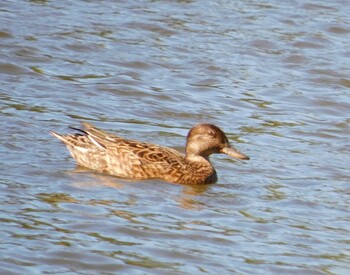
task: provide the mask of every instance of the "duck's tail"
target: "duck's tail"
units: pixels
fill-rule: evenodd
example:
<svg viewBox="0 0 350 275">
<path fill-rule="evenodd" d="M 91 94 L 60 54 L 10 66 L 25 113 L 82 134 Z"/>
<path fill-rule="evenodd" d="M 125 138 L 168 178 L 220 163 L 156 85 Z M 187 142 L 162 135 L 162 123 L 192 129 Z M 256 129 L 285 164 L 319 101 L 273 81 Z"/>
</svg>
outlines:
<svg viewBox="0 0 350 275">
<path fill-rule="evenodd" d="M 96 138 L 92 135 L 91 134 L 89 130 L 92 125 L 87 124 L 83 123 L 83 126 L 88 129 L 86 131 L 78 128 L 72 127 L 68 127 L 81 133 L 63 135 L 59 134 L 53 131 L 49 132 L 52 133 L 50 134 L 62 141 L 66 146 L 71 147 L 81 147 L 85 148 L 90 146 L 92 144 L 102 149 L 106 149 L 106 146 L 102 143 L 96 140 Z M 94 129 L 96 128 L 92 128 L 90 129 Z"/>
</svg>

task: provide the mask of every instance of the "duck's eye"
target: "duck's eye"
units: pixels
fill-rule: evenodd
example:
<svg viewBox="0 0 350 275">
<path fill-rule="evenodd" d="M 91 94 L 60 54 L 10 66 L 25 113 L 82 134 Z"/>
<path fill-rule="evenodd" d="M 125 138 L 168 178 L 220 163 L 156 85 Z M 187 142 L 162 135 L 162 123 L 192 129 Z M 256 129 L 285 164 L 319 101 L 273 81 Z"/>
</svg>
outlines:
<svg viewBox="0 0 350 275">
<path fill-rule="evenodd" d="M 206 133 L 211 137 L 215 137 L 215 133 L 212 131 L 210 130 Z"/>
</svg>

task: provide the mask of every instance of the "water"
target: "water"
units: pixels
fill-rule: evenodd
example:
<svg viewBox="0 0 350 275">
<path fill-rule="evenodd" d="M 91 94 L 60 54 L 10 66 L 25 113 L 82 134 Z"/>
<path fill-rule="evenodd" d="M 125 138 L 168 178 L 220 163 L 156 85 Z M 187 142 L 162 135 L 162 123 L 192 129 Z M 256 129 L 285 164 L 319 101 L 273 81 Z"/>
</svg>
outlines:
<svg viewBox="0 0 350 275">
<path fill-rule="evenodd" d="M 1 274 L 320 274 L 347 274 L 350 267 L 349 169 L 350 103 L 350 54 L 348 44 L 350 36 L 347 1 L 206 1 L 1 1 L 0 66 L 1 87 L 0 92 L 0 152 L 1 174 L 0 180 L 1 222 L 0 238 Z M 76 167 L 64 146 L 48 134 L 52 129 L 65 134 L 69 125 L 79 125 L 79 121 L 88 121 L 102 128 L 127 137 L 170 146 L 182 150 L 188 129 L 197 122 L 210 122 L 219 125 L 238 148 L 251 157 L 251 161 L 239 162 L 220 155 L 212 157 L 220 179 L 217 184 L 200 187 L 175 185 L 153 180 L 137 182 L 102 175 Z"/>
</svg>

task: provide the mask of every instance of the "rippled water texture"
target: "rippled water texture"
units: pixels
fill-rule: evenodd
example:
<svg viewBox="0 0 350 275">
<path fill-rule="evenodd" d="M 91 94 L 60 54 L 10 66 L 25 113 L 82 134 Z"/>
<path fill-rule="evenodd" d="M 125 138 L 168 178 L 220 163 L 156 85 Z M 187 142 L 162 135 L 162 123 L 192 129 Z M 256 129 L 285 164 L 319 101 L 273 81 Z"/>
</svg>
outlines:
<svg viewBox="0 0 350 275">
<path fill-rule="evenodd" d="M 81 1 L 13 1 L 1 0 L 0 5 L 0 118 L 0 166 L 0 211 L 0 274 L 348 274 L 350 267 L 350 177 L 349 172 L 350 100 L 350 30 L 348 1 L 281 1 L 277 0 L 223 1 Z M 225 156 L 212 156 L 219 178 L 217 184 L 200 187 L 175 185 L 153 180 L 137 182 L 102 175 L 76 167 L 66 148 L 49 134 L 52 129 L 65 134 L 69 125 L 78 126 L 80 121 L 88 121 L 102 128 L 127 137 L 166 145 L 182 150 L 188 129 L 198 122 L 214 123 L 224 129 L 232 143 L 251 157 L 250 161 L 234 161 Z"/>
</svg>

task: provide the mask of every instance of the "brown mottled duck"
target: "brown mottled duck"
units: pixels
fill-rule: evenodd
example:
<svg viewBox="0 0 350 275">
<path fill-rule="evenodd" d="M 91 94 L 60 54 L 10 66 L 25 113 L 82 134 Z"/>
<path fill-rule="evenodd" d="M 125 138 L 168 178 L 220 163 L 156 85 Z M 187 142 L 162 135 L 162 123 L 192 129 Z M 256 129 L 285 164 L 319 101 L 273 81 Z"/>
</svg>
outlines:
<svg viewBox="0 0 350 275">
<path fill-rule="evenodd" d="M 223 131 L 215 125 L 209 124 L 199 124 L 194 126 L 187 135 L 185 155 L 173 149 L 149 143 L 130 140 L 114 135 L 108 133 L 99 129 L 88 123 L 83 122 L 84 130 L 76 129 L 78 133 L 65 135 L 61 135 L 54 132 L 50 132 L 65 144 L 73 157 L 76 160 L 77 164 L 99 172 L 119 177 L 131 179 L 160 179 L 169 182 L 183 184 L 207 184 L 217 182 L 217 175 L 215 170 L 209 159 L 209 155 L 223 153 L 235 158 L 246 160 L 250 158 L 233 147 L 232 147 Z"/>
</svg>

